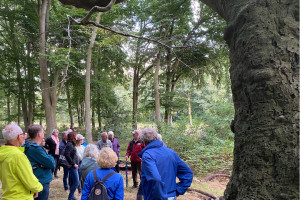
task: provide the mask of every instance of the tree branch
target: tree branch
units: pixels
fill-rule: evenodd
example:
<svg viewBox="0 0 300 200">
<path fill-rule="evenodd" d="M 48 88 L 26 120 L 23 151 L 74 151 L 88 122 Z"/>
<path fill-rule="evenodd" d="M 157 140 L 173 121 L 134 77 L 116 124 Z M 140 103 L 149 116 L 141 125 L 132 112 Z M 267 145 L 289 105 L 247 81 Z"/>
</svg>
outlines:
<svg viewBox="0 0 300 200">
<path fill-rule="evenodd" d="M 109 4 L 105 7 L 94 6 L 89 12 L 82 20 L 81 18 L 81 24 L 85 25 L 89 20 L 93 13 L 98 12 L 106 12 L 110 10 L 114 4 L 115 4 L 116 0 L 111 0 Z"/>
<path fill-rule="evenodd" d="M 161 45 L 170 49 L 172 49 L 173 48 L 155 39 L 144 37 L 122 32 L 117 30 L 115 30 L 107 26 L 102 25 L 98 23 L 91 21 L 85 22 L 87 23 L 82 23 L 82 21 L 81 20 L 77 20 L 71 17 L 70 17 L 74 22 L 80 25 L 92 25 L 102 29 L 107 30 L 113 33 L 117 33 L 116 34 L 128 37 L 134 37 L 132 38 L 142 39 L 156 43 Z"/>
<path fill-rule="evenodd" d="M 223 2 L 224 4 L 227 3 L 223 1 L 225 0 L 199 0 L 208 6 L 213 10 L 219 14 L 220 16 L 226 20 L 226 15 L 224 14 L 226 14 L 223 8 L 224 8 L 223 6 Z"/>
<path fill-rule="evenodd" d="M 212 180 L 217 177 L 222 177 L 231 178 L 231 176 L 226 174 L 214 174 L 209 176 L 204 180 L 207 182 Z"/>
<path fill-rule="evenodd" d="M 152 68 L 153 68 L 154 65 L 151 65 L 147 68 L 146 69 L 140 76 L 141 77 L 138 77 L 139 80 L 142 79 L 143 76 L 147 74 L 145 73 L 149 73 L 147 72 Z"/>
<path fill-rule="evenodd" d="M 192 191 L 200 193 L 204 195 L 212 198 L 216 200 L 218 200 L 220 199 L 216 196 L 212 194 L 205 192 L 201 190 L 192 188 L 188 188 L 187 191 Z"/>
</svg>

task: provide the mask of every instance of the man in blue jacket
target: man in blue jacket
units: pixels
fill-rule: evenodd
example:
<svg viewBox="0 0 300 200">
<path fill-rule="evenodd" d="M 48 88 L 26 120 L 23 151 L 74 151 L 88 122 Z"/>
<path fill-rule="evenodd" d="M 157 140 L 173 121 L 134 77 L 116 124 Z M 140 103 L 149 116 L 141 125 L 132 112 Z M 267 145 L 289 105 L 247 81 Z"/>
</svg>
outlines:
<svg viewBox="0 0 300 200">
<path fill-rule="evenodd" d="M 148 128 L 143 129 L 141 137 L 146 146 L 139 155 L 142 159 L 142 178 L 141 182 L 143 194 L 145 200 L 175 200 L 177 196 L 184 194 L 190 186 L 192 182 L 193 176 L 193 172 L 177 154 L 177 153 L 163 145 L 163 142 L 158 139 L 157 132 L 152 128 L 148 127 Z M 176 178 L 177 176 L 180 182 L 176 183 Z"/>
<path fill-rule="evenodd" d="M 31 125 L 28 130 L 28 133 L 31 139 L 31 142 L 29 142 L 25 145 L 25 150 L 24 152 L 26 155 L 31 164 L 33 171 L 34 174 L 42 185 L 43 185 L 43 191 L 42 191 L 38 193 L 38 197 L 34 199 L 46 200 L 48 199 L 49 193 L 50 182 L 53 180 L 52 171 L 51 171 L 55 166 L 55 162 L 53 157 L 47 153 L 44 147 L 40 146 L 43 141 L 44 135 L 44 131 L 41 125 Z"/>
</svg>

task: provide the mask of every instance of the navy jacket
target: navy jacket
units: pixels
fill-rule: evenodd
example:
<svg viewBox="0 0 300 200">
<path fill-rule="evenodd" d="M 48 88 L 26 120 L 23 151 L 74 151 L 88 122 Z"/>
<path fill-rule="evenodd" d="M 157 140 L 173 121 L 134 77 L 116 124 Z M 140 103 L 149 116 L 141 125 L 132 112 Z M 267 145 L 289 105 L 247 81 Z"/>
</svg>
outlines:
<svg viewBox="0 0 300 200">
<path fill-rule="evenodd" d="M 41 146 L 34 142 L 28 142 L 28 143 L 24 145 L 25 149 L 25 153 L 32 166 L 34 175 L 36 176 L 41 184 L 50 183 L 53 179 L 51 169 L 54 169 L 55 166 L 55 162 L 53 157 L 46 152 L 45 148 Z"/>
<path fill-rule="evenodd" d="M 142 151 L 139 155 L 142 159 L 142 167 L 141 182 L 143 194 L 145 200 L 166 200 L 170 197 L 174 197 L 179 195 L 183 195 L 191 184 L 193 179 L 193 172 L 177 154 L 175 151 L 164 146 L 160 140 L 155 140 L 147 145 Z M 176 178 L 177 176 L 180 182 L 176 183 Z"/>
<path fill-rule="evenodd" d="M 66 145 L 67 145 L 67 141 L 63 140 L 62 140 L 59 145 L 59 151 L 61 155 L 62 150 L 65 149 Z"/>
<path fill-rule="evenodd" d="M 73 142 L 68 142 L 65 148 L 65 152 L 64 153 L 65 157 L 69 164 L 71 164 L 73 167 L 76 163 L 78 166 L 79 162 L 79 159 L 77 155 L 77 151 L 75 145 L 75 143 Z"/>
<path fill-rule="evenodd" d="M 124 198 L 124 187 L 122 175 L 118 173 L 115 173 L 104 182 L 104 184 L 107 190 L 108 194 L 110 200 L 123 200 Z M 82 192 L 81 200 L 87 200 L 90 193 L 94 185 L 94 182 L 93 171 L 90 171 L 85 180 L 84 185 Z M 107 175 L 111 172 L 115 170 L 112 169 L 96 169 L 98 180 L 101 180 Z"/>
</svg>

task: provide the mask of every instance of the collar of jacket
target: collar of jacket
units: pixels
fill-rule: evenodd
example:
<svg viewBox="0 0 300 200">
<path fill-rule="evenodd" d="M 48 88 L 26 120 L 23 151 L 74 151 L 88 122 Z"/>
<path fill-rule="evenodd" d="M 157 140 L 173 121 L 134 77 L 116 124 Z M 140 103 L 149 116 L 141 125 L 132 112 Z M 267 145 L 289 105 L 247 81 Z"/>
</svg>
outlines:
<svg viewBox="0 0 300 200">
<path fill-rule="evenodd" d="M 134 143 L 142 143 L 144 142 L 140 139 L 139 139 L 135 142 L 134 138 L 132 141 Z"/>
<path fill-rule="evenodd" d="M 163 145 L 162 141 L 161 141 L 157 139 L 157 140 L 150 142 L 138 155 L 141 159 L 143 154 L 143 153 L 148 150 L 154 148 L 159 148 L 163 146 Z"/>
<path fill-rule="evenodd" d="M 29 142 L 24 144 L 24 145 L 21 146 L 24 147 L 28 147 L 31 146 L 38 147 L 41 146 L 36 143 L 37 142 L 30 141 Z"/>
</svg>

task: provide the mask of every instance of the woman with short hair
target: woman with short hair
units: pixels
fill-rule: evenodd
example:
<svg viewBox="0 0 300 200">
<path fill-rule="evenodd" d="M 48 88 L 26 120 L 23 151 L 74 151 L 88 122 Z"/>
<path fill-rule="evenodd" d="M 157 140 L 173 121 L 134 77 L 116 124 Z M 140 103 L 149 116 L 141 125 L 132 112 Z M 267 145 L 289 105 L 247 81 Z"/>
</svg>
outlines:
<svg viewBox="0 0 300 200">
<path fill-rule="evenodd" d="M 114 172 L 113 168 L 116 164 L 117 160 L 118 159 L 116 154 L 111 148 L 105 147 L 104 149 L 103 147 L 99 153 L 99 156 L 97 161 L 100 168 L 95 170 L 97 175 L 98 180 L 100 181 L 106 176 L 112 172 Z M 123 179 L 120 173 L 115 173 L 109 177 L 104 183 L 105 186 L 110 200 L 123 200 L 124 198 L 124 190 Z M 87 176 L 84 184 L 84 188 L 83 188 L 81 200 L 87 200 L 90 193 L 94 185 L 94 180 L 93 171 L 91 171 Z"/>
</svg>

